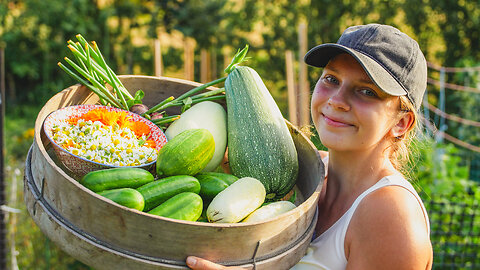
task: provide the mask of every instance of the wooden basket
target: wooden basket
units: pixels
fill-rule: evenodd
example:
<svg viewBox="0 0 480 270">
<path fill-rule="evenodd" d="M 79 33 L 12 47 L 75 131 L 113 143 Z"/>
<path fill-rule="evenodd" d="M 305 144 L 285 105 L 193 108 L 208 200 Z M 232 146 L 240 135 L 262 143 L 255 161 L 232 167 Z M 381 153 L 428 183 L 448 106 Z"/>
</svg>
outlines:
<svg viewBox="0 0 480 270">
<path fill-rule="evenodd" d="M 177 220 L 151 215 L 121 206 L 94 193 L 77 182 L 72 175 L 56 158 L 52 148 L 42 129 L 42 124 L 45 118 L 50 112 L 66 106 L 78 104 L 96 104 L 99 98 L 84 86 L 74 85 L 58 93 L 49 100 L 38 114 L 35 125 L 35 137 L 26 162 L 24 182 L 24 196 L 26 205 L 30 215 L 43 232 L 48 237 L 67 253 L 86 264 L 97 269 L 188 269 L 185 264 L 186 255 L 200 256 L 227 265 L 241 266 L 250 269 L 289 269 L 304 255 L 312 236 L 316 221 L 316 206 L 321 186 L 324 179 L 324 168 L 317 150 L 311 142 L 297 129 L 288 124 L 297 149 L 300 167 L 296 187 L 304 198 L 297 208 L 274 219 L 262 223 L 218 224 Z M 143 90 L 145 94 L 144 104 L 151 106 L 169 96 L 177 96 L 200 84 L 193 82 L 163 77 L 133 76 L 120 76 L 126 88 L 132 91 Z"/>
</svg>

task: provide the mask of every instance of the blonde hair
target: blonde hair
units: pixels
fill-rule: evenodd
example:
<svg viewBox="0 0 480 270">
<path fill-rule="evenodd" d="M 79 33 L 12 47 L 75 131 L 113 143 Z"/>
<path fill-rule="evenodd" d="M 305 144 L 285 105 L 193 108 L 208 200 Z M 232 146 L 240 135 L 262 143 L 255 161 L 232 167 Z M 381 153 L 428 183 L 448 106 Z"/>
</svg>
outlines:
<svg viewBox="0 0 480 270">
<path fill-rule="evenodd" d="M 420 130 L 420 124 L 423 122 L 420 120 L 421 116 L 414 106 L 406 96 L 400 96 L 400 113 L 413 112 L 413 121 L 411 125 L 405 133 L 401 136 L 394 138 L 389 152 L 389 159 L 392 164 L 394 168 L 403 173 L 406 173 L 405 168 L 409 162 L 411 153 L 410 146 L 414 140 L 416 136 L 418 130 Z"/>
</svg>

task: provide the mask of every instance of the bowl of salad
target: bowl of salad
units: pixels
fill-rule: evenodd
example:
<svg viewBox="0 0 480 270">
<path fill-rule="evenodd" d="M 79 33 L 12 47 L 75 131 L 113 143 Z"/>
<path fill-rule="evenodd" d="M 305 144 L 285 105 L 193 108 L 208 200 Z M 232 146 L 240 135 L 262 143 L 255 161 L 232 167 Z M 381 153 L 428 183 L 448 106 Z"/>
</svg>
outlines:
<svg viewBox="0 0 480 270">
<path fill-rule="evenodd" d="M 57 157 L 62 162 L 64 166 L 77 176 L 80 177 L 91 171 L 102 169 L 118 167 L 139 167 L 152 170 L 156 162 L 158 150 L 168 141 L 162 130 L 151 121 L 135 113 L 112 107 L 100 105 L 85 104 L 65 107 L 54 111 L 46 117 L 43 126 L 46 135 L 52 144 Z"/>
</svg>

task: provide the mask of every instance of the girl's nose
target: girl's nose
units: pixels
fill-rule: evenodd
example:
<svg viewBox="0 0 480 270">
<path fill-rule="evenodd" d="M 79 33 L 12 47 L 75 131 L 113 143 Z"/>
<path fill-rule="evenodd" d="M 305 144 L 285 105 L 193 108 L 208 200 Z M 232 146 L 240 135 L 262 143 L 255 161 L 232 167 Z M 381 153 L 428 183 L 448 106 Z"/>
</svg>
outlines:
<svg viewBox="0 0 480 270">
<path fill-rule="evenodd" d="M 347 95 L 347 89 L 343 86 L 339 87 L 335 92 L 334 91 L 328 100 L 328 105 L 332 106 L 334 108 L 341 110 L 346 111 L 350 110 L 350 106 L 348 102 Z"/>
</svg>

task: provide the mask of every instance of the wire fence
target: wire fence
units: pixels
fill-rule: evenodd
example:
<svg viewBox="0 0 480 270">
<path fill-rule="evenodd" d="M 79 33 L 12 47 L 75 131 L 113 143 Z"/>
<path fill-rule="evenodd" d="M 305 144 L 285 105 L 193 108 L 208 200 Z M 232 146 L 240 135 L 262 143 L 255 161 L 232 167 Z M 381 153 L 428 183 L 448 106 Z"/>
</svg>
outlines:
<svg viewBox="0 0 480 270">
<path fill-rule="evenodd" d="M 443 199 L 441 200 L 431 200 L 426 205 L 430 220 L 431 226 L 431 239 L 433 247 L 434 257 L 433 269 L 480 269 L 480 236 L 480 212 L 479 205 L 477 201 L 458 203 Z"/>
<path fill-rule="evenodd" d="M 476 87 L 469 86 L 470 77 L 476 77 L 476 81 L 480 80 L 480 67 L 444 67 L 433 64 L 429 62 L 428 65 L 430 75 L 435 72 L 439 73 L 439 79 L 434 79 L 429 76 L 428 81 L 427 94 L 433 90 L 438 93 L 437 100 L 437 106 L 430 104 L 428 98 L 425 98 L 423 103 L 424 117 L 427 120 L 425 124 L 427 130 L 430 134 L 434 134 L 438 142 L 446 141 L 452 143 L 462 149 L 462 159 L 469 168 L 469 178 L 480 183 L 480 147 L 477 142 L 470 142 L 465 139 L 460 138 L 448 133 L 447 127 L 450 122 L 456 126 L 468 127 L 475 129 L 480 127 L 480 123 L 479 119 L 468 119 L 457 112 L 453 113 L 448 113 L 446 107 L 447 103 L 446 90 L 461 92 L 469 92 L 476 101 L 480 92 L 480 87 L 478 83 Z M 446 73 L 464 73 L 470 75 L 465 77 L 465 85 L 460 85 L 446 82 Z"/>
<path fill-rule="evenodd" d="M 434 255 L 433 269 L 480 269 L 480 213 L 479 202 L 467 194 L 464 198 L 431 198 L 425 201 L 431 224 L 431 239 Z M 479 85 L 472 88 L 467 79 L 464 85 L 453 84 L 446 81 L 446 73 L 467 73 L 470 77 L 475 76 L 480 80 L 480 67 L 467 67 L 461 68 L 442 67 L 428 62 L 429 74 L 439 72 L 438 79 L 428 78 L 427 92 L 433 90 L 436 95 L 437 106 L 432 105 L 426 97 L 423 106 L 425 119 L 430 120 L 425 122 L 427 131 L 435 137 L 437 142 L 450 142 L 462 149 L 457 155 L 461 157 L 461 166 L 468 166 L 468 179 L 480 182 L 480 146 L 476 143 L 449 134 L 447 128 L 448 124 L 476 129 L 480 128 L 479 119 L 471 119 L 456 112 L 448 112 L 446 107 L 448 107 L 446 95 L 447 91 L 467 92 L 475 99 L 480 92 Z"/>
</svg>

